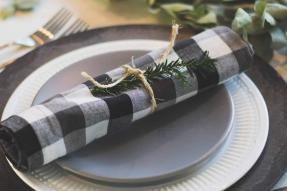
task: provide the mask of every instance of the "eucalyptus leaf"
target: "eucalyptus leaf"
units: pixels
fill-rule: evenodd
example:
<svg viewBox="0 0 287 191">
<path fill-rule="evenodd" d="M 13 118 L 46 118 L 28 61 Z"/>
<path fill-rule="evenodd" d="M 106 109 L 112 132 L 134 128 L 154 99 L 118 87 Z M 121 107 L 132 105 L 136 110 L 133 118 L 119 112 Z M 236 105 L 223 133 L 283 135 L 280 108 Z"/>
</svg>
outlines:
<svg viewBox="0 0 287 191">
<path fill-rule="evenodd" d="M 14 15 L 16 11 L 14 6 L 12 5 L 8 5 L 4 7 L 0 10 L 0 19 L 6 19 Z"/>
<path fill-rule="evenodd" d="M 149 6 L 153 6 L 156 2 L 156 0 L 147 0 L 147 2 Z"/>
<path fill-rule="evenodd" d="M 268 3 L 266 6 L 266 11 L 271 14 L 274 18 L 279 19 L 286 19 L 287 17 L 287 6 L 285 5 L 284 5 L 277 3 Z"/>
<path fill-rule="evenodd" d="M 191 25 L 194 27 L 199 28 L 206 28 L 207 26 L 211 26 L 217 24 L 217 18 L 215 13 L 209 10 L 207 6 L 202 4 L 198 5 L 191 5 L 180 3 L 173 3 L 169 4 L 165 4 L 161 5 L 161 8 L 167 12 L 168 14 L 186 24 Z"/>
<path fill-rule="evenodd" d="M 254 5 L 254 9 L 257 16 L 262 16 L 264 14 L 266 5 L 266 1 L 264 0 L 257 0 Z"/>
<path fill-rule="evenodd" d="M 231 25 L 233 30 L 238 32 L 241 33 L 246 29 L 246 27 L 252 23 L 252 19 L 250 15 L 241 8 L 239 8 L 236 12 L 235 17 L 232 23 L 232 25 Z"/>
<path fill-rule="evenodd" d="M 195 18 L 195 19 L 199 19 L 203 17 L 209 13 L 209 11 L 206 5 L 202 4 L 198 4 L 200 5 L 194 5 L 194 10 L 190 12 L 191 16 Z"/>
<path fill-rule="evenodd" d="M 217 17 L 215 13 L 213 12 L 209 12 L 209 13 L 203 16 L 197 20 L 197 23 L 202 24 L 210 24 L 212 23 L 217 24 Z"/>
<path fill-rule="evenodd" d="M 166 4 L 182 3 L 188 4 L 186 3 L 192 3 L 192 1 L 190 0 L 147 0 L 147 4 L 151 7 L 149 8 L 155 9 L 160 7 L 161 5 Z"/>
<path fill-rule="evenodd" d="M 266 13 L 266 0 L 256 0 L 254 6 L 254 11 L 256 11 L 252 14 L 252 25 L 249 26 L 249 33 L 253 33 L 257 31 L 258 30 L 262 30 L 260 29 L 264 28 L 266 17 L 265 19 Z M 267 15 L 267 19 L 271 20 L 269 21 L 272 22 L 272 18 L 268 17 L 270 15 Z"/>
<path fill-rule="evenodd" d="M 17 10 L 25 11 L 29 11 L 33 9 L 36 5 L 38 2 L 38 0 L 14 0 L 14 5 Z"/>
<path fill-rule="evenodd" d="M 264 14 L 265 19 L 270 25 L 275 26 L 276 25 L 276 21 L 272 15 L 270 13 L 266 12 Z"/>
<path fill-rule="evenodd" d="M 287 0 L 245 0 L 244 3 L 240 0 L 147 0 L 149 6 L 156 9 L 160 8 L 183 24 L 189 25 L 201 29 L 208 28 L 217 25 L 224 25 L 231 26 L 233 30 L 240 34 L 244 39 L 249 41 L 253 46 L 257 55 L 266 60 L 272 59 L 273 49 L 277 49 L 286 46 L 287 30 L 287 24 L 283 25 L 283 23 L 287 23 Z"/>
<path fill-rule="evenodd" d="M 165 4 L 161 5 L 161 8 L 168 12 L 170 15 L 175 16 L 176 16 L 176 13 L 189 11 L 194 11 L 194 6 L 190 5 L 188 5 L 181 3 L 171 3 L 169 4 Z"/>
<path fill-rule="evenodd" d="M 285 33 L 284 34 L 283 30 L 278 27 L 274 28 L 270 31 L 270 33 L 272 41 L 272 47 L 275 49 L 280 49 L 285 47 L 286 45 L 287 47 L 287 37 Z"/>
<path fill-rule="evenodd" d="M 287 5 L 287 0 L 280 0 L 279 2 L 285 5 Z"/>
</svg>

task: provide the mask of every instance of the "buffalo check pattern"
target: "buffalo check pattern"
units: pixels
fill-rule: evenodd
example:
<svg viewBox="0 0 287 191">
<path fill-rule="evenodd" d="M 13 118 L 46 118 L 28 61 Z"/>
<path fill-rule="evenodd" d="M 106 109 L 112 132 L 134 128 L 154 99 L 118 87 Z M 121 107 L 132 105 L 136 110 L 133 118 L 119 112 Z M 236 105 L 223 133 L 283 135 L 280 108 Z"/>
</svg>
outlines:
<svg viewBox="0 0 287 191">
<path fill-rule="evenodd" d="M 98 138 L 117 132 L 129 126 L 129 124 L 146 116 L 151 113 L 150 98 L 146 91 L 142 88 L 133 89 L 114 96 L 96 97 L 91 94 L 90 89 L 94 86 L 89 82 L 85 82 L 66 92 L 61 93 L 53 97 L 41 104 L 34 106 L 27 110 L 19 114 L 13 116 L 1 122 L 0 135 L 0 139 L 7 156 L 18 169 L 25 170 L 32 170 L 50 162 L 58 158 L 81 148 Z M 217 27 L 205 31 L 189 39 L 177 42 L 173 48 L 167 59 L 172 60 L 180 59 L 186 61 L 200 57 L 204 51 L 208 51 L 211 58 L 213 58 L 217 60 L 213 66 L 215 70 L 198 71 L 187 68 L 182 71 L 188 80 L 188 85 L 183 87 L 179 80 L 173 77 L 153 82 L 151 85 L 158 105 L 157 110 L 173 105 L 195 95 L 199 92 L 208 88 L 222 83 L 232 77 L 247 69 L 252 62 L 254 54 L 252 48 L 230 29 L 226 27 Z M 159 57 L 164 48 L 163 49 L 152 52 L 134 60 L 133 66 L 144 70 L 149 66 L 153 65 L 159 61 Z M 115 80 L 121 77 L 124 72 L 122 68 L 117 68 L 95 78 L 97 81 L 101 82 L 107 79 Z"/>
</svg>

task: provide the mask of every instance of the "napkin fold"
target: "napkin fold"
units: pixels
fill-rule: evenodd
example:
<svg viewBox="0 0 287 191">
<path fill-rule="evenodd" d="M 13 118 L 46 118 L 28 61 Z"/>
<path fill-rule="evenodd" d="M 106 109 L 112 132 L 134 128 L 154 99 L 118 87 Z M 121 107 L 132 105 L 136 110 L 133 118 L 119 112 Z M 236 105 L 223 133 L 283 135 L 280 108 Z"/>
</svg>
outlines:
<svg viewBox="0 0 287 191">
<path fill-rule="evenodd" d="M 114 133 L 126 127 L 131 123 L 148 115 L 151 113 L 150 97 L 143 88 L 132 89 L 115 96 L 108 96 L 96 97 L 92 95 L 90 89 L 94 86 L 89 82 L 85 82 L 68 91 L 58 94 L 39 105 L 34 106 L 1 122 L 0 135 L 0 143 L 6 155 L 16 168 L 25 171 L 32 170 L 48 163 L 56 159 L 81 148 L 88 144 L 94 140 L 109 134 Z M 180 59 L 184 61 L 190 61 L 191 59 L 198 58 L 207 50 L 210 57 L 216 59 L 214 66 L 214 70 L 208 70 L 204 67 L 197 69 L 186 68 L 183 72 L 187 79 L 187 86 L 182 86 L 181 81 L 174 77 L 164 79 L 155 81 L 151 84 L 158 106 L 156 110 L 160 110 L 189 98 L 206 89 L 222 83 L 234 76 L 246 70 L 252 62 L 254 53 L 249 44 L 243 41 L 237 34 L 227 27 L 214 27 L 190 38 L 176 43 L 167 58 L 169 61 Z M 162 52 L 164 49 L 154 51 L 136 59 L 130 65 L 144 70 L 144 69 L 157 63 Z M 102 82 L 106 79 L 116 80 L 122 76 L 124 71 L 121 67 L 119 67 L 95 78 L 98 82 Z"/>
</svg>

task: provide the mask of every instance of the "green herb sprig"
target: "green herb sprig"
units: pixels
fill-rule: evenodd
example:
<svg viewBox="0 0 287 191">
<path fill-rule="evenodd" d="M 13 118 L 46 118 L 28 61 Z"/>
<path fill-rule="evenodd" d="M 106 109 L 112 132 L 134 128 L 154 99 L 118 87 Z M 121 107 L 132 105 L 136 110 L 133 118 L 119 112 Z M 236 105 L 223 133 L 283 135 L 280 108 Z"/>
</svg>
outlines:
<svg viewBox="0 0 287 191">
<path fill-rule="evenodd" d="M 160 64 L 155 64 L 155 67 L 151 66 L 147 68 L 144 74 L 147 80 L 150 84 L 156 81 L 161 80 L 167 78 L 175 77 L 181 81 L 183 86 L 187 85 L 187 76 L 182 72 L 185 68 L 189 68 L 192 70 L 196 70 L 202 73 L 207 70 L 213 72 L 211 71 L 215 70 L 214 64 L 215 60 L 209 57 L 208 52 L 204 52 L 199 58 L 196 58 L 186 62 L 181 60 L 171 61 L 166 60 L 166 61 Z M 116 95 L 125 91 L 136 88 L 142 86 L 142 82 L 134 76 L 130 76 L 115 86 L 110 88 L 104 88 L 94 87 L 91 91 L 94 96 L 107 95 Z M 101 84 L 108 84 L 112 83 L 111 79 L 107 79 Z"/>
</svg>

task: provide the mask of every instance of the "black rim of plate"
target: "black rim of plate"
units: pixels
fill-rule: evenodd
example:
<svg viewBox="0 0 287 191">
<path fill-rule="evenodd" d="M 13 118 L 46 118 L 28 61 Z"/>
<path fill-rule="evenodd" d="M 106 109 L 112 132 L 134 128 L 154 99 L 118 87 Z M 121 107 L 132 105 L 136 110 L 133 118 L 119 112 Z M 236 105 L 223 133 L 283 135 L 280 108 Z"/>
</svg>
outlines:
<svg viewBox="0 0 287 191">
<path fill-rule="evenodd" d="M 287 169 L 287 140 L 285 136 L 287 133 L 287 87 L 285 82 L 269 64 L 256 57 L 254 64 L 247 74 L 253 81 L 261 92 L 266 102 L 269 114 L 270 124 L 270 132 L 266 146 L 260 158 L 248 173 L 230 188 L 230 190 L 270 190 Z M 60 55 L 75 49 L 97 43 L 119 39 L 150 39 L 165 40 L 169 38 L 170 32 L 170 26 L 160 25 L 122 25 L 95 29 L 76 34 L 53 41 L 30 52 L 17 60 L 0 74 L 0 113 L 1 115 L 9 98 L 13 92 L 22 81 L 35 70 L 48 61 Z M 3 154 L 1 154 L 1 163 L 4 167 L 7 180 L 11 186 L 15 186 L 23 190 L 32 190 L 17 177 L 7 162 Z M 180 31 L 179 39 L 188 38 L 197 31 L 190 28 L 185 28 Z"/>
</svg>

